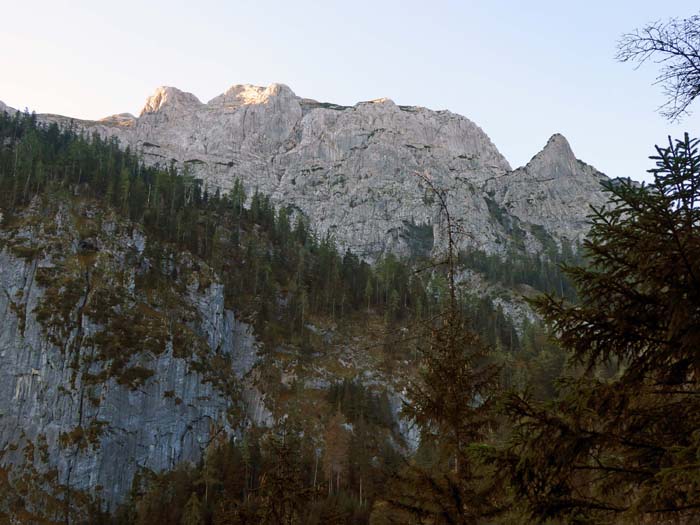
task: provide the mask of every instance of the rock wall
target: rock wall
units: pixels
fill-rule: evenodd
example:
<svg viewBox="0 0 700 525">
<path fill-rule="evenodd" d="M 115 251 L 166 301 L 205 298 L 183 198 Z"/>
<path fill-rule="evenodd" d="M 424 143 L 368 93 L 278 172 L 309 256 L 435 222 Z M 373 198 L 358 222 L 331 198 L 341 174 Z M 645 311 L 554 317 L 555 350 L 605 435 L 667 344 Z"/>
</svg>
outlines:
<svg viewBox="0 0 700 525">
<path fill-rule="evenodd" d="M 607 203 L 607 197 L 601 190 L 601 183 L 609 179 L 590 166 L 576 158 L 566 138 L 559 134 L 554 134 L 545 146 L 526 166 L 488 180 L 485 185 L 485 190 L 510 214 L 527 223 L 544 226 L 549 232 L 553 232 L 559 237 L 578 242 L 588 229 L 587 217 L 591 212 L 590 206 L 601 207 Z"/>
<path fill-rule="evenodd" d="M 447 191 L 452 215 L 461 219 L 465 230 L 462 243 L 492 253 L 504 253 L 513 237 L 509 227 L 513 217 L 520 220 L 527 235 L 533 224 L 557 239 L 580 240 L 587 230 L 588 203 L 605 202 L 598 183 L 606 177 L 575 159 L 565 139 L 556 134 L 527 167 L 513 171 L 483 130 L 462 115 L 411 106 L 398 106 L 388 99 L 361 102 L 351 107 L 299 98 L 285 85 L 273 84 L 267 88 L 238 84 L 206 103 L 173 87 L 161 87 L 148 99 L 139 117 L 122 113 L 99 121 L 76 121 L 74 125 L 106 137 L 114 136 L 125 146 L 141 153 L 148 163 L 166 165 L 173 162 L 205 181 L 209 188 L 230 189 L 238 177 L 250 192 L 256 189 L 271 195 L 277 203 L 293 206 L 307 215 L 318 233 L 333 235 L 342 246 L 370 258 L 388 250 L 407 256 L 425 250 L 425 229 L 430 230 L 428 250 L 441 246 L 438 205 L 415 174 L 429 174 L 437 185 Z M 542 248 L 535 235 L 528 235 L 524 248 L 534 252 Z M 44 114 L 42 119 L 68 126 L 70 118 Z"/>
<path fill-rule="evenodd" d="M 0 234 L 0 463 L 20 466 L 28 461 L 39 472 L 56 468 L 58 484 L 77 490 L 95 490 L 113 508 L 130 489 L 134 474 L 141 468 L 162 471 L 184 461 L 197 461 L 215 429 L 231 432 L 239 409 L 241 384 L 221 382 L 220 377 L 242 378 L 256 362 L 257 344 L 249 328 L 224 307 L 223 286 L 214 281 L 200 285 L 197 272 L 188 271 L 187 257 L 171 261 L 185 277 L 184 291 L 174 303 L 165 304 L 170 291 L 146 287 L 143 277 L 156 263 L 148 256 L 148 242 L 135 228 L 98 215 L 86 218 L 95 210 L 81 209 L 80 220 L 91 222 L 91 238 L 81 240 L 73 216 L 77 211 L 64 209 L 36 223 L 37 209 L 24 218 L 28 223 Z M 27 457 L 28 446 L 37 452 Z"/>
</svg>

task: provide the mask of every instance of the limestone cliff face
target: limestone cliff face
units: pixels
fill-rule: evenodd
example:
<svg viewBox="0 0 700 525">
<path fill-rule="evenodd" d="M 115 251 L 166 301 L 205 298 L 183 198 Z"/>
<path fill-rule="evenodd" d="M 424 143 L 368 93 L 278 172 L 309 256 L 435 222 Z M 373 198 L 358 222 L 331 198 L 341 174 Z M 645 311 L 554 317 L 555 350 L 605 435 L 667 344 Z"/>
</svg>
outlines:
<svg viewBox="0 0 700 525">
<path fill-rule="evenodd" d="M 256 189 L 271 195 L 278 203 L 294 206 L 307 215 L 318 232 L 332 235 L 343 245 L 369 257 L 390 250 L 405 256 L 440 245 L 439 213 L 431 196 L 415 173 L 429 174 L 437 185 L 448 190 L 451 212 L 462 220 L 466 233 L 464 243 L 491 253 L 503 252 L 510 241 L 509 223 L 518 218 L 526 234 L 525 248 L 535 252 L 540 246 L 527 225 L 539 226 L 556 239 L 578 240 L 585 234 L 588 203 L 598 204 L 604 200 L 598 183 L 606 177 L 576 159 L 564 138 L 556 134 L 527 167 L 513 171 L 486 134 L 467 118 L 445 111 L 434 111 L 419 107 L 398 106 L 386 98 L 347 107 L 300 98 L 284 85 L 275 83 L 267 88 L 238 84 L 206 103 L 173 87 L 161 87 L 147 101 L 138 118 L 123 113 L 98 121 L 77 121 L 76 125 L 104 136 L 116 136 L 122 144 L 142 153 L 148 163 L 167 165 L 172 162 L 204 180 L 210 188 L 230 189 L 238 177 L 250 192 Z M 67 117 L 44 115 L 45 120 L 68 124 Z"/>
<path fill-rule="evenodd" d="M 533 157 L 526 166 L 487 181 L 485 188 L 501 206 L 511 214 L 524 222 L 545 226 L 549 231 L 573 241 L 580 241 L 588 228 L 586 218 L 591 212 L 590 206 L 600 207 L 606 204 L 607 198 L 601 190 L 601 182 L 607 181 L 607 177 L 575 157 L 567 140 L 561 134 L 555 134 L 549 140 L 543 150 Z"/>
<path fill-rule="evenodd" d="M 197 461 L 215 429 L 228 430 L 237 423 L 238 400 L 245 394 L 238 379 L 248 372 L 255 362 L 257 345 L 250 328 L 224 307 L 223 286 L 188 257 L 172 255 L 158 263 L 140 231 L 91 206 L 74 208 L 63 205 L 48 213 L 38 204 L 0 235 L 0 465 L 13 465 L 17 472 L 53 473 L 52 484 L 95 493 L 113 507 L 130 489 L 133 476 L 140 468 L 161 471 L 184 461 Z M 163 273 L 179 275 L 176 282 L 157 279 Z"/>
</svg>

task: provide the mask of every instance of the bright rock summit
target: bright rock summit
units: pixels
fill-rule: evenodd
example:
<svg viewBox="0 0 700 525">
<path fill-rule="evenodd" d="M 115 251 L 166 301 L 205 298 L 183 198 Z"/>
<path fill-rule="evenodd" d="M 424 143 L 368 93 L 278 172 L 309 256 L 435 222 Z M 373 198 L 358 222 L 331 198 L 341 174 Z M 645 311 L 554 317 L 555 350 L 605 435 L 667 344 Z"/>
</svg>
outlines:
<svg viewBox="0 0 700 525">
<path fill-rule="evenodd" d="M 124 112 L 98 121 L 74 121 L 77 126 L 105 137 L 116 136 L 121 144 L 141 153 L 148 164 L 173 164 L 204 180 L 209 191 L 229 190 L 238 177 L 250 193 L 256 190 L 271 195 L 278 204 L 292 206 L 305 214 L 319 234 L 333 236 L 340 245 L 370 258 L 389 250 L 401 255 L 414 255 L 440 245 L 439 214 L 434 201 L 416 174 L 427 174 L 448 193 L 451 213 L 466 225 L 462 244 L 491 253 L 504 253 L 511 242 L 514 221 L 525 236 L 525 250 L 537 253 L 543 246 L 534 231 L 544 231 L 557 241 L 579 242 L 587 231 L 586 217 L 591 205 L 600 206 L 606 202 L 599 183 L 608 178 L 575 157 L 566 139 L 557 133 L 526 167 L 513 169 L 480 127 L 461 115 L 411 106 L 398 106 L 388 99 L 361 102 L 351 107 L 300 98 L 282 83 L 268 86 L 236 85 L 206 103 L 174 87 L 161 87 L 147 100 L 138 118 Z M 69 118 L 45 114 L 39 118 L 67 125 Z"/>
</svg>

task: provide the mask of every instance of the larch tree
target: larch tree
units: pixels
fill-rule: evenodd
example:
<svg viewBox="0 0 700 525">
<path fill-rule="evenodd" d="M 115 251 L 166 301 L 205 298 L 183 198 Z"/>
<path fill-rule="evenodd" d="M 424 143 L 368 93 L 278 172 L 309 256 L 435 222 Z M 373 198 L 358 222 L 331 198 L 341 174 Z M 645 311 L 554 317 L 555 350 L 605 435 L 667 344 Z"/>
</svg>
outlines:
<svg viewBox="0 0 700 525">
<path fill-rule="evenodd" d="M 185 506 L 183 515 L 181 521 L 181 525 L 203 525 L 204 521 L 202 516 L 203 512 L 201 503 L 196 493 L 193 491 Z"/>
<path fill-rule="evenodd" d="M 495 426 L 493 405 L 498 384 L 499 369 L 491 362 L 488 348 L 476 333 L 472 331 L 462 308 L 457 279 L 457 238 L 460 233 L 460 226 L 450 215 L 447 192 L 437 186 L 429 176 L 421 174 L 420 178 L 438 204 L 447 244 L 444 260 L 435 265 L 435 271 L 440 267 L 446 268 L 447 286 L 440 311 L 422 323 L 422 337 L 417 338 L 417 350 L 421 363 L 419 380 L 412 382 L 407 389 L 408 402 L 404 406 L 403 413 L 417 424 L 421 431 L 422 446 L 434 447 L 437 452 L 436 463 L 428 467 L 412 461 L 398 477 L 395 489 L 388 499 L 394 507 L 422 519 L 428 519 L 438 523 L 463 524 L 477 523 L 485 517 L 496 514 L 493 487 L 478 464 L 475 451 L 487 438 Z"/>
<path fill-rule="evenodd" d="M 335 486 L 335 492 L 339 491 L 345 475 L 348 469 L 349 460 L 348 456 L 350 444 L 350 435 L 345 426 L 347 421 L 339 410 L 331 419 L 328 424 L 324 437 L 325 447 L 323 458 L 323 464 L 328 484 L 328 494 L 333 495 Z"/>
</svg>

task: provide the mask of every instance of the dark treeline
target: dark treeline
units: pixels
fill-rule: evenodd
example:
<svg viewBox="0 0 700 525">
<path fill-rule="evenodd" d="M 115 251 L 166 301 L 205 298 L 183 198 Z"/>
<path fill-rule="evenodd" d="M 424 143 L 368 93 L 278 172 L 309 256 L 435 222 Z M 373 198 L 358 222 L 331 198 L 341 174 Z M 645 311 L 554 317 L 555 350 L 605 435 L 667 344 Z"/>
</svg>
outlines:
<svg viewBox="0 0 700 525">
<path fill-rule="evenodd" d="M 557 294 L 571 301 L 577 301 L 575 288 L 561 266 L 576 266 L 584 263 L 580 252 L 574 252 L 568 243 L 563 243 L 561 248 L 551 246 L 542 254 L 525 254 L 521 252 L 511 250 L 503 257 L 475 250 L 460 253 L 458 259 L 461 266 L 472 269 L 481 273 L 489 280 L 500 283 L 508 287 L 526 284 L 541 292 Z"/>
<path fill-rule="evenodd" d="M 270 430 L 250 429 L 238 440 L 219 438 L 210 444 L 198 466 L 183 465 L 172 471 L 157 475 L 145 471 L 136 478 L 126 502 L 113 513 L 92 513 L 91 523 L 134 524 L 170 523 L 197 524 L 325 524 L 329 523 L 356 524 L 367 523 L 375 500 L 380 497 L 391 473 L 402 463 L 399 454 L 376 422 L 383 419 L 381 399 L 366 391 L 359 384 L 346 384 L 333 390 L 347 397 L 348 388 L 353 389 L 352 402 L 343 401 L 343 410 L 330 411 L 321 442 L 289 420 L 284 420 Z M 358 410 L 362 399 L 378 401 Z M 345 416 L 345 412 L 351 414 L 352 422 Z"/>
</svg>

